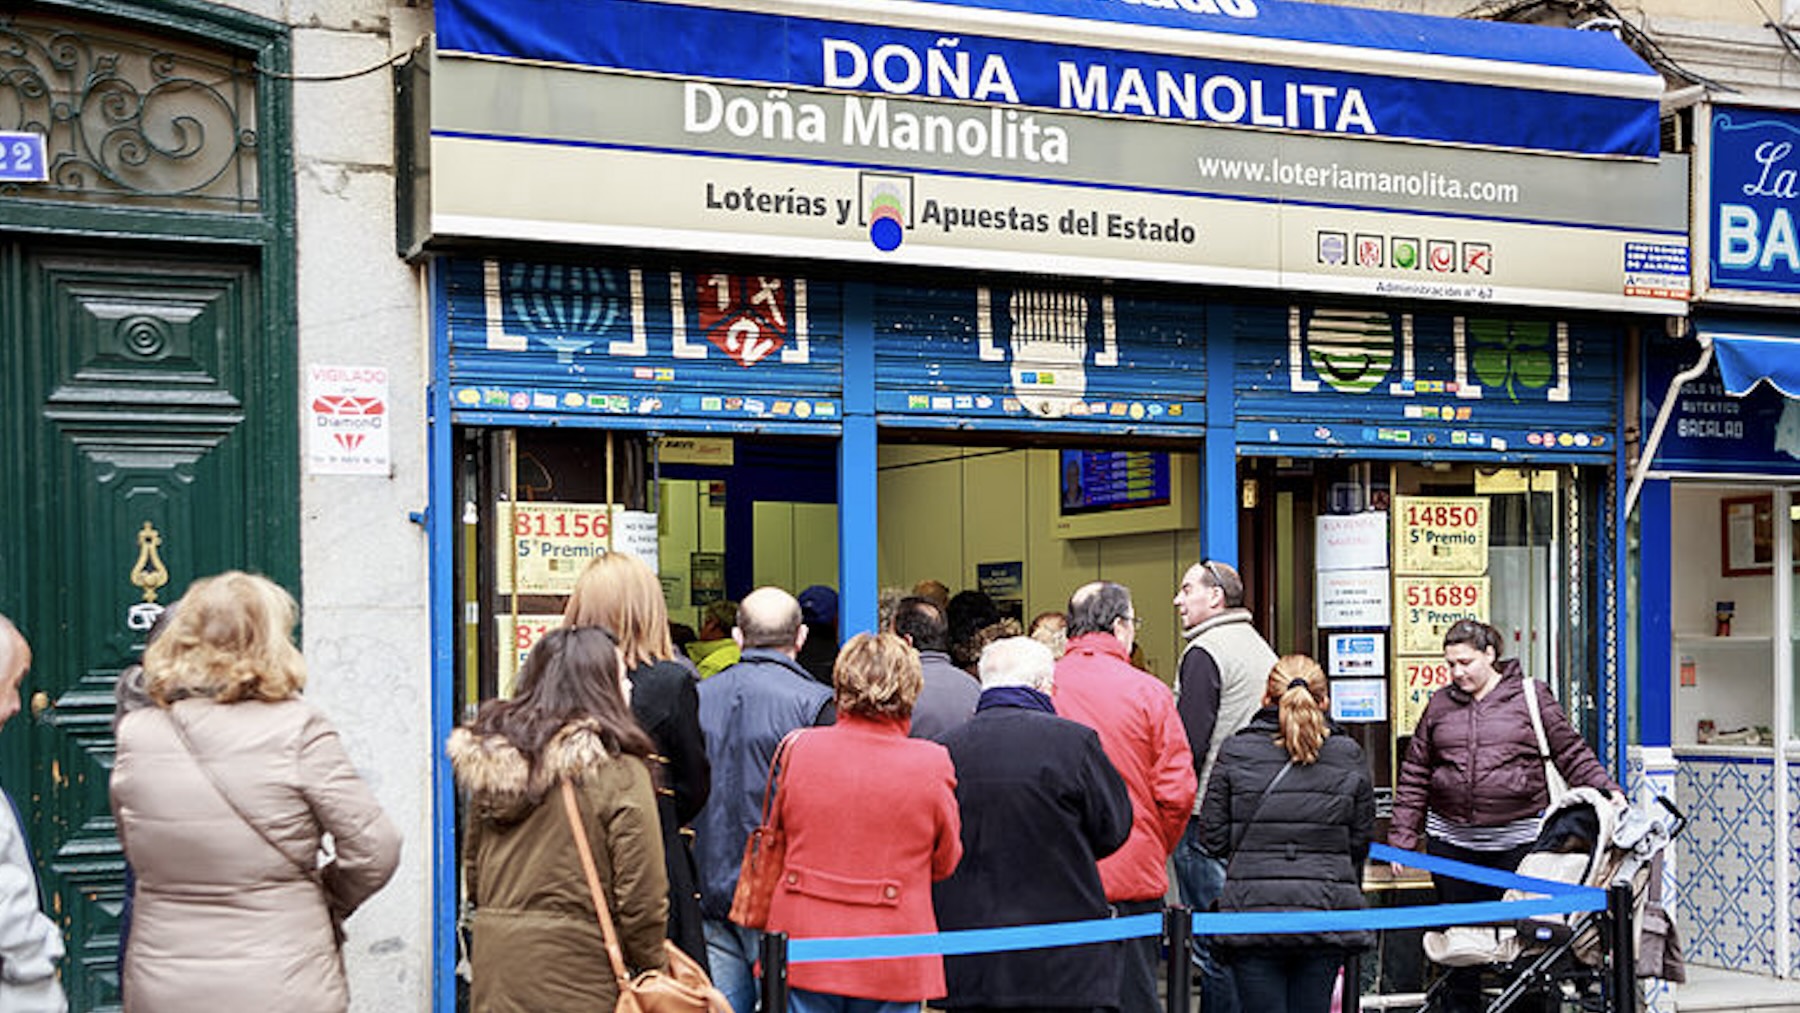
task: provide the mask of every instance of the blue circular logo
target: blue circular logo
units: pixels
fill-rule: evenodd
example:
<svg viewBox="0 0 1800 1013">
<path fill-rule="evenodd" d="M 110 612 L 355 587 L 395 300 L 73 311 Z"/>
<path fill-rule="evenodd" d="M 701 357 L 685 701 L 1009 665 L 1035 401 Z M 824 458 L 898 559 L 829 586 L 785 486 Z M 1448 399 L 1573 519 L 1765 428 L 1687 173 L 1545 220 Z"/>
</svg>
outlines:
<svg viewBox="0 0 1800 1013">
<path fill-rule="evenodd" d="M 877 217 L 870 226 L 870 237 L 875 247 L 884 252 L 890 252 L 900 247 L 903 237 L 903 229 L 900 223 L 891 217 Z"/>
</svg>

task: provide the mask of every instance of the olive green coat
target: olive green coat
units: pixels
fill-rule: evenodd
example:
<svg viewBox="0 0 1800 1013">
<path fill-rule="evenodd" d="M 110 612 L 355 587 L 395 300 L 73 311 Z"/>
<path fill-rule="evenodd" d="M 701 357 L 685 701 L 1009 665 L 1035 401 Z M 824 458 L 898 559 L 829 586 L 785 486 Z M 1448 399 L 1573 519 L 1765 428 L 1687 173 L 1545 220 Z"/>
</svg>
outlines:
<svg viewBox="0 0 1800 1013">
<path fill-rule="evenodd" d="M 609 755 L 591 723 L 574 723 L 563 728 L 546 747 L 536 772 L 507 740 L 457 729 L 446 748 L 465 799 L 466 817 L 462 847 L 465 901 L 472 906 L 472 1011 L 486 1013 L 614 1008 L 617 990 L 558 786 L 563 777 L 575 782 L 583 821 L 627 965 L 633 971 L 663 969 L 667 884 L 655 795 L 647 766 L 638 758 Z"/>
</svg>

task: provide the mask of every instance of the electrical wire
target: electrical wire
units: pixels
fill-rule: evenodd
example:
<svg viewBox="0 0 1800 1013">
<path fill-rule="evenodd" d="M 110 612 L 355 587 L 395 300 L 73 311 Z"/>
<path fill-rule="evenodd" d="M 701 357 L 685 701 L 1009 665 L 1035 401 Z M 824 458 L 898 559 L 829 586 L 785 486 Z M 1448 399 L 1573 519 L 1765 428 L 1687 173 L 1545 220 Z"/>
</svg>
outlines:
<svg viewBox="0 0 1800 1013">
<path fill-rule="evenodd" d="M 1493 20 L 1516 21 L 1546 9 L 1561 9 L 1573 20 L 1577 18 L 1588 20 L 1604 17 L 1621 39 L 1658 71 L 1687 84 L 1703 85 L 1710 91 L 1733 93 L 1739 90 L 1686 68 L 1661 48 L 1654 38 L 1625 16 L 1608 0 L 1487 0 L 1465 10 L 1463 17 Z"/>
<path fill-rule="evenodd" d="M 1759 0 L 1745 0 L 1764 19 L 1763 27 L 1773 30 L 1784 51 L 1790 56 L 1800 60 L 1800 40 L 1796 40 L 1792 32 L 1769 12 L 1766 6 Z"/>
<path fill-rule="evenodd" d="M 257 65 L 255 69 L 259 75 L 276 80 L 301 83 L 322 83 L 346 81 L 376 73 L 413 57 L 425 46 L 426 39 L 422 36 L 410 49 L 395 54 L 371 66 L 352 71 L 328 74 L 295 74 L 276 71 Z"/>
</svg>

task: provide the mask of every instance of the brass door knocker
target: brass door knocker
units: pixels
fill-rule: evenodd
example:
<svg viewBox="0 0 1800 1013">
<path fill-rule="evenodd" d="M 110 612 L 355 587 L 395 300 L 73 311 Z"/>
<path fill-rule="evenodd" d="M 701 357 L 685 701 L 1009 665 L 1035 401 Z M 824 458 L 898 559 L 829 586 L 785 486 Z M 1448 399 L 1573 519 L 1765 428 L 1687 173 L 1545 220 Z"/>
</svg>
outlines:
<svg viewBox="0 0 1800 1013">
<path fill-rule="evenodd" d="M 131 583 L 142 590 L 143 600 L 128 609 L 127 626 L 134 631 L 148 630 L 165 608 L 157 602 L 159 589 L 168 583 L 169 574 L 159 555 L 158 549 L 163 538 L 150 521 L 146 520 L 137 535 L 139 553 L 128 575 Z"/>
</svg>

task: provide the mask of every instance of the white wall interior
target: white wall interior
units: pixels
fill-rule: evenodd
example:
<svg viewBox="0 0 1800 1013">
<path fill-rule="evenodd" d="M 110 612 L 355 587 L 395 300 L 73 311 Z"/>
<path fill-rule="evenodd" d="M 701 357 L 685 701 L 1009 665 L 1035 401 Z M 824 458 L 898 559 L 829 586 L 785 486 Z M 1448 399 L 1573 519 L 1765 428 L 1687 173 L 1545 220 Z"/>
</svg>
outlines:
<svg viewBox="0 0 1800 1013">
<path fill-rule="evenodd" d="M 1129 587 L 1144 624 L 1140 633 L 1149 670 L 1167 682 L 1174 678 L 1181 645 L 1179 623 L 1170 601 L 1184 569 L 1200 558 L 1198 530 L 1153 532 L 1092 539 L 1061 539 L 1052 532 L 1060 508 L 1056 450 L 941 446 L 883 445 L 879 460 L 879 552 L 881 585 L 909 588 L 922 579 L 937 579 L 956 591 L 977 586 L 978 564 L 1017 561 L 1024 563 L 1024 611 L 1026 619 L 1044 610 L 1065 610 L 1070 592 L 1089 580 L 1108 579 Z"/>
<path fill-rule="evenodd" d="M 1678 744 L 1694 744 L 1699 720 L 1711 720 L 1720 732 L 1744 727 L 1771 726 L 1773 715 L 1773 576 L 1765 575 L 1726 577 L 1722 575 L 1721 500 L 1757 491 L 1751 488 L 1674 483 L 1671 504 L 1671 623 L 1674 634 L 1671 677 L 1674 687 L 1673 740 Z M 1715 610 L 1720 600 L 1736 603 L 1731 637 L 1714 636 Z M 1684 656 L 1694 661 L 1696 686 L 1683 688 L 1678 681 Z"/>
</svg>

